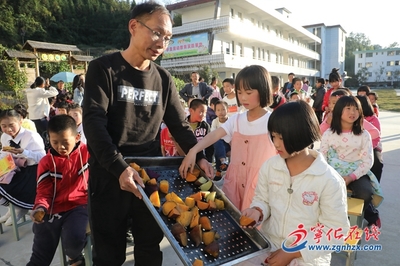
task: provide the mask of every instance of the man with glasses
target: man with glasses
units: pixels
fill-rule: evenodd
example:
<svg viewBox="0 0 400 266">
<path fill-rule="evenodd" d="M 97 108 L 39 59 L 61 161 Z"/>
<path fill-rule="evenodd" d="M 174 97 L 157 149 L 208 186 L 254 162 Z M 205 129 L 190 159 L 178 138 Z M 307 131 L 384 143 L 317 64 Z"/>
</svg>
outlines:
<svg viewBox="0 0 400 266">
<path fill-rule="evenodd" d="M 142 200 L 142 196 L 137 188 L 138 184 L 143 187 L 143 183 L 137 172 L 124 161 L 125 156 L 161 156 L 160 143 L 157 137 L 162 119 L 182 149 L 186 152 L 197 142 L 185 118 L 174 83 L 169 72 L 152 62 L 161 55 L 171 42 L 172 32 L 172 23 L 168 10 L 163 6 L 150 1 L 136 6 L 132 11 L 128 27 L 131 36 L 129 46 L 126 50 L 101 57 L 90 62 L 86 77 L 83 119 L 84 129 L 90 154 L 89 205 L 90 222 L 94 248 L 93 261 L 95 266 L 110 265 L 121 265 L 125 262 L 127 218 L 132 218 L 132 229 L 135 245 L 134 255 L 136 266 L 162 265 L 162 254 L 159 245 L 163 237 L 163 233 Z M 212 176 L 212 167 L 200 152 L 197 156 L 197 162 L 208 176 Z"/>
</svg>

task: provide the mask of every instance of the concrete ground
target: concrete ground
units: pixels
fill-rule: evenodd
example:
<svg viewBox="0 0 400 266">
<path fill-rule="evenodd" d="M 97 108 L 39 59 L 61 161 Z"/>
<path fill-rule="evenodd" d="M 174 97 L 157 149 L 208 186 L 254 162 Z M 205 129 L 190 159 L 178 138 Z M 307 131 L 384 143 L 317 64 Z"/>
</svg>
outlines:
<svg viewBox="0 0 400 266">
<path fill-rule="evenodd" d="M 379 241 L 369 241 L 368 244 L 382 244 L 383 251 L 362 251 L 357 254 L 356 266 L 373 265 L 378 265 L 391 266 L 400 265 L 400 253 L 398 250 L 398 241 L 400 238 L 400 206 L 396 203 L 399 199 L 400 183 L 399 173 L 400 169 L 400 113 L 381 111 L 379 118 L 381 122 L 384 163 L 384 167 L 383 176 L 381 182 L 385 196 L 385 200 L 379 208 L 382 224 L 381 234 L 379 236 Z M 20 236 L 20 241 L 16 241 L 11 228 L 3 225 L 4 233 L 0 235 L 0 266 L 19 266 L 26 265 L 31 253 L 31 248 L 33 236 L 30 223 L 19 228 Z M 165 237 L 161 244 L 162 249 L 164 253 L 164 266 L 183 265 Z M 127 254 L 127 260 L 123 265 L 134 265 L 133 250 L 133 246 L 128 245 L 126 250 Z M 331 265 L 337 266 L 341 265 L 345 265 L 345 258 L 334 253 Z M 57 252 L 51 265 L 55 266 L 60 265 L 59 255 Z M 6 211 L 6 207 L 0 206 L 0 214 L 3 215 Z M 368 243 L 363 239 L 363 244 Z"/>
</svg>

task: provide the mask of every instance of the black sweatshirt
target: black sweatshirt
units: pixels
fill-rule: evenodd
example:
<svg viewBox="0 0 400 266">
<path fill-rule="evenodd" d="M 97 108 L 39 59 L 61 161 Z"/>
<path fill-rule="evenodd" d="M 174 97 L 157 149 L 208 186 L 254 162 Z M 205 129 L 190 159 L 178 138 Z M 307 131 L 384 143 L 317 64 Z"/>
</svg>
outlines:
<svg viewBox="0 0 400 266">
<path fill-rule="evenodd" d="M 121 52 L 101 57 L 90 62 L 86 76 L 83 117 L 84 132 L 87 139 L 87 144 L 91 157 L 91 167 L 103 167 L 117 178 L 129 166 L 122 157 L 129 156 L 157 156 L 160 152 L 160 144 L 157 138 L 162 119 L 168 127 L 172 135 L 185 153 L 198 142 L 185 119 L 184 111 L 180 103 L 174 83 L 169 72 L 151 61 L 149 71 L 141 71 L 134 68 L 122 57 Z M 198 153 L 197 160 L 204 158 L 204 154 Z"/>
</svg>

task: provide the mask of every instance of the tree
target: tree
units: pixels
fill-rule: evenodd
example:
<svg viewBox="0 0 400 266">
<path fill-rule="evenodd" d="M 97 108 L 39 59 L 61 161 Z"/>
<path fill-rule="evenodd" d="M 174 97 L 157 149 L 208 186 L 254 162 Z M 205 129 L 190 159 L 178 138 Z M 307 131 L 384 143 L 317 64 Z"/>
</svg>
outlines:
<svg viewBox="0 0 400 266">
<path fill-rule="evenodd" d="M 391 44 L 386 48 L 399 48 L 400 46 L 400 44 L 396 42 L 395 42 Z"/>
<path fill-rule="evenodd" d="M 345 69 L 350 77 L 355 75 L 355 56 L 352 52 L 364 50 L 369 50 L 373 49 L 371 42 L 367 36 L 363 33 L 353 33 L 352 31 L 346 39 L 345 61 Z"/>
<path fill-rule="evenodd" d="M 378 70 L 375 71 L 375 75 L 376 77 L 375 82 L 380 82 L 382 77 L 385 72 L 385 67 L 381 66 L 380 66 Z M 383 81 L 385 81 L 384 77 L 382 80 Z"/>
<path fill-rule="evenodd" d="M 367 81 L 368 79 L 368 74 L 369 76 L 368 68 L 366 67 L 362 67 L 364 68 L 359 69 L 356 75 L 357 77 L 357 79 L 359 83 L 359 85 L 361 85 Z"/>
</svg>

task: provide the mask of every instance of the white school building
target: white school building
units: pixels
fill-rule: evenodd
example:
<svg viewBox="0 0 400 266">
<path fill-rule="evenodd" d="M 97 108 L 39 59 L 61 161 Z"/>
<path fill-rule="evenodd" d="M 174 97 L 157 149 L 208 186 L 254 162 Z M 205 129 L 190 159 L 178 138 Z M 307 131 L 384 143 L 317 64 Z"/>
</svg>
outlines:
<svg viewBox="0 0 400 266">
<path fill-rule="evenodd" d="M 332 26 L 317 24 L 303 27 L 290 18 L 290 11 L 285 8 L 275 9 L 268 7 L 268 1 L 254 0 L 190 0 L 166 6 L 173 16 L 177 14 L 182 15 L 182 25 L 173 28 L 173 42 L 164 53 L 161 65 L 166 68 L 173 74 L 189 73 L 198 69 L 205 65 L 218 72 L 220 79 L 231 77 L 235 78 L 236 74 L 245 66 L 256 64 L 264 66 L 271 74 L 280 77 L 282 84 L 287 81 L 287 74 L 291 72 L 295 73 L 297 77 L 307 77 L 313 82 L 313 77 L 320 77 L 327 78 L 332 68 L 336 67 L 344 71 L 344 54 L 346 33 L 340 25 Z"/>
</svg>

